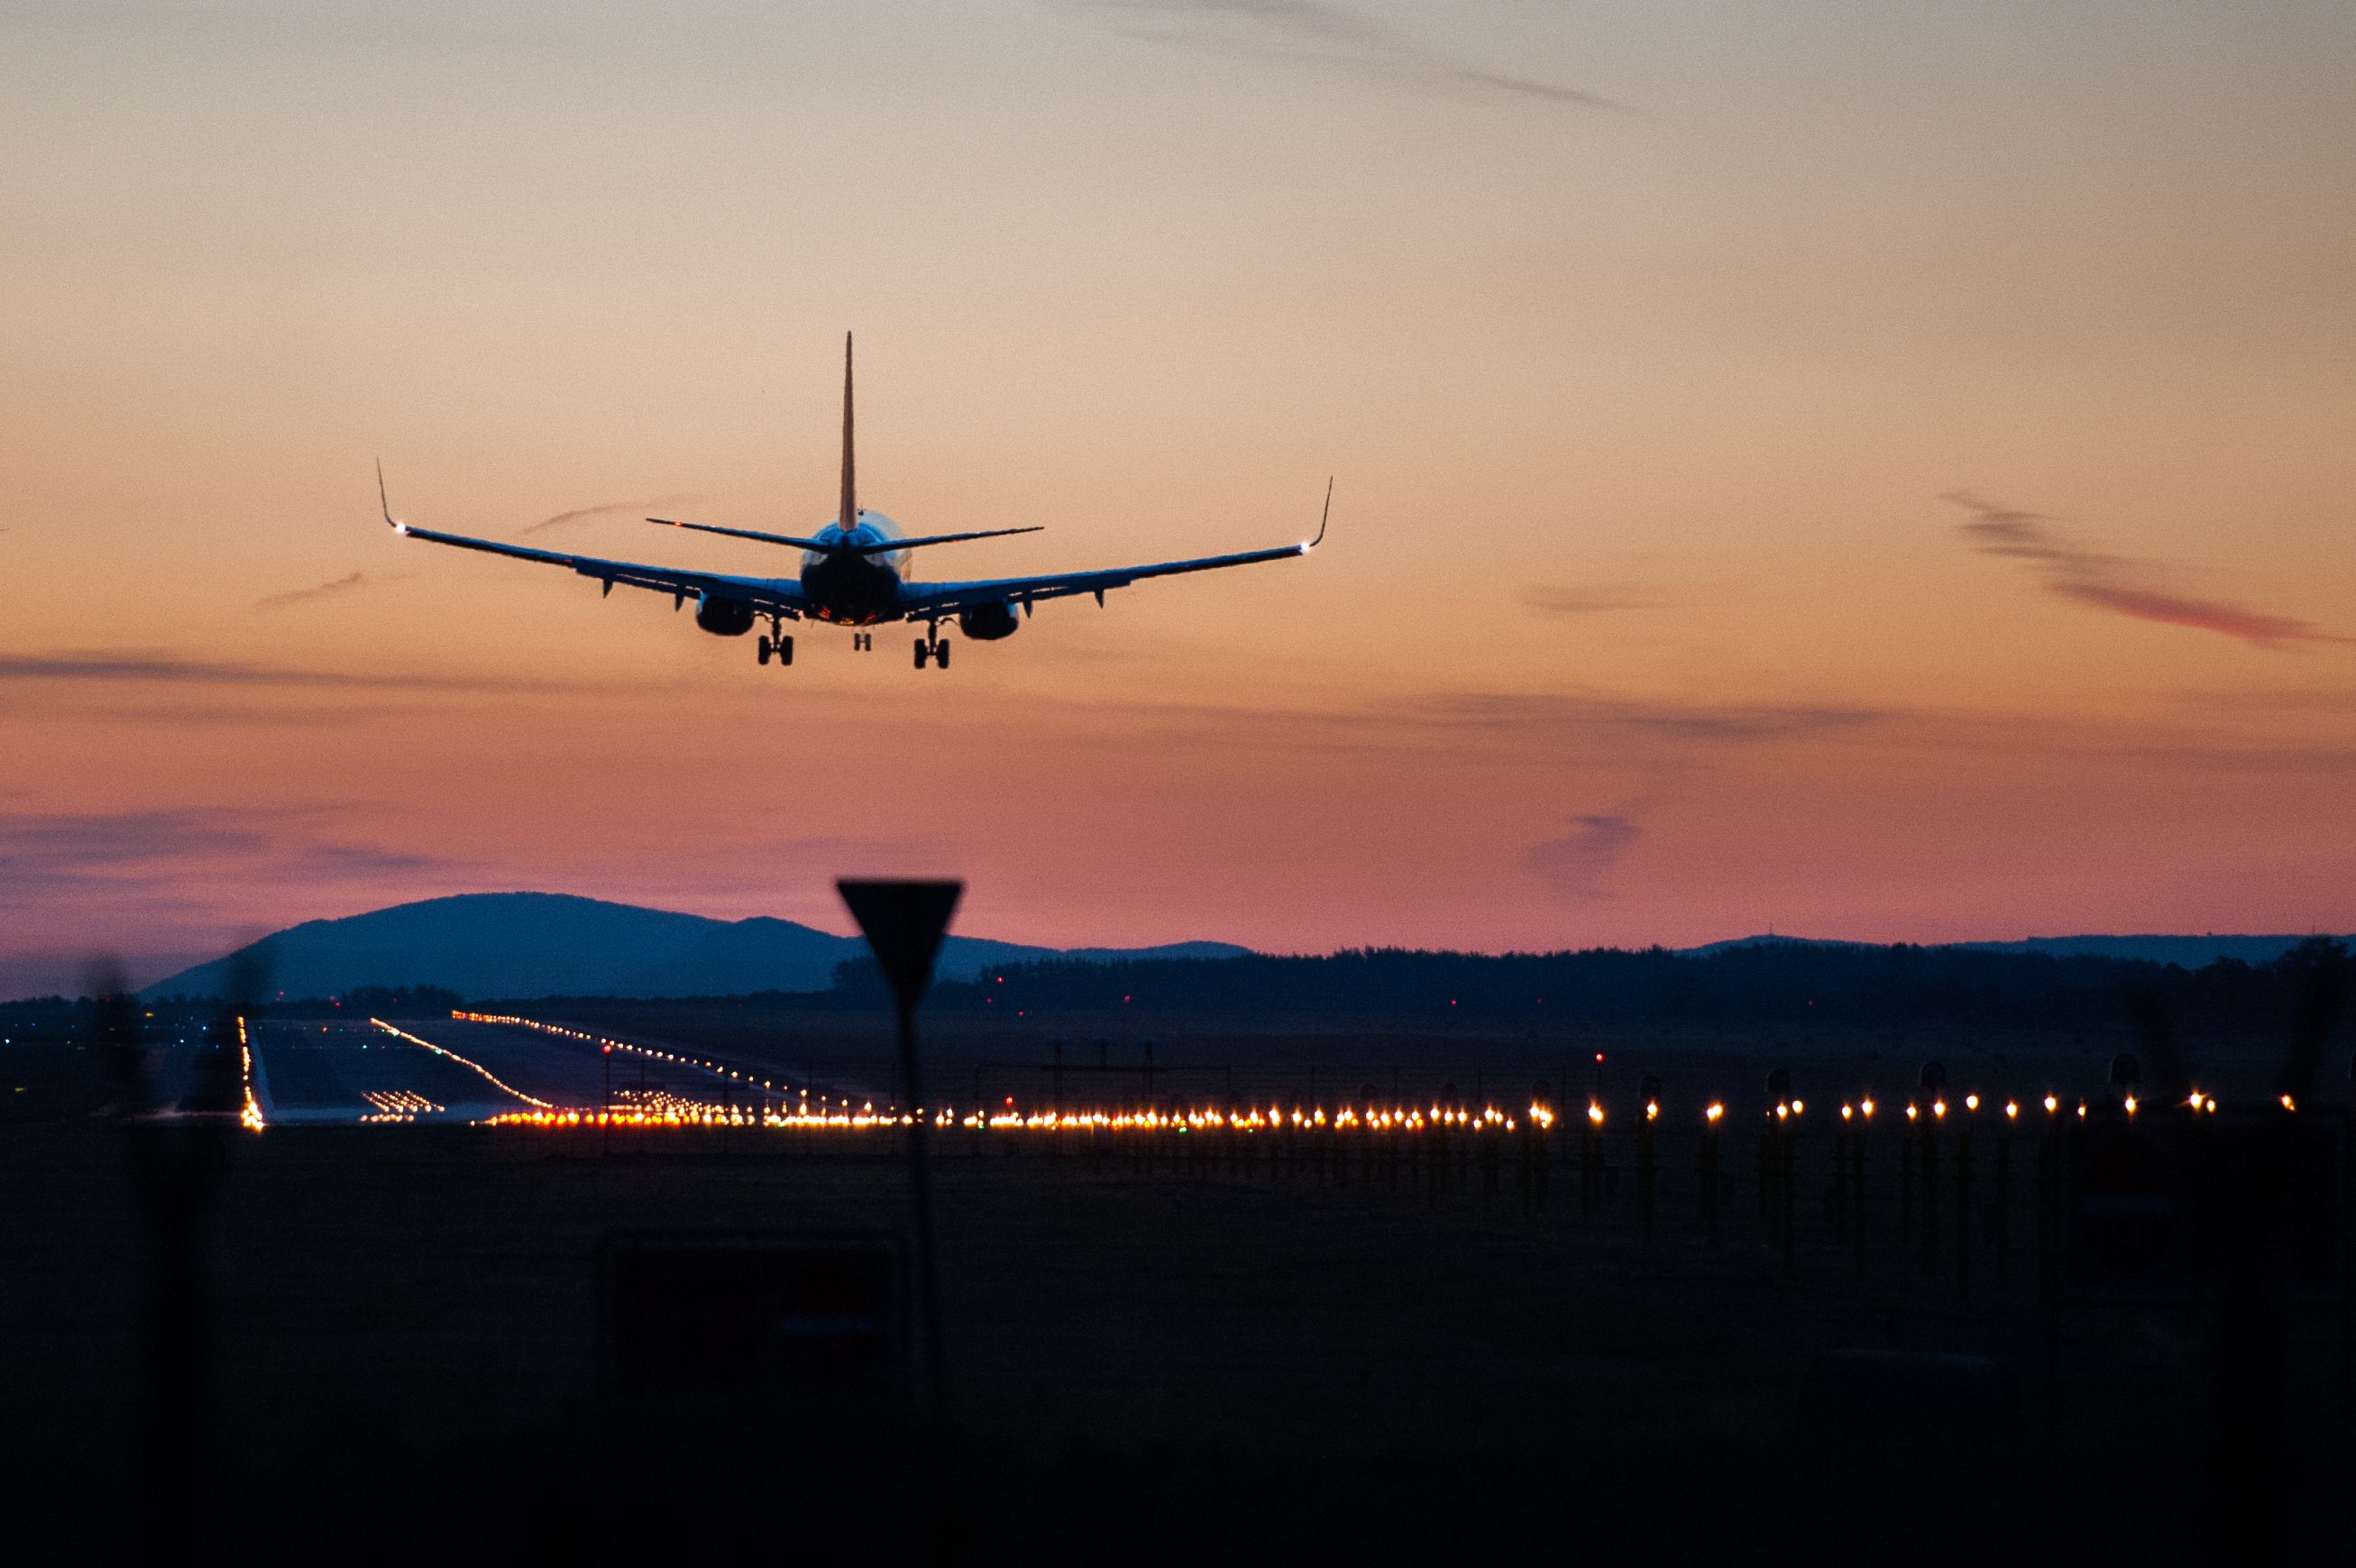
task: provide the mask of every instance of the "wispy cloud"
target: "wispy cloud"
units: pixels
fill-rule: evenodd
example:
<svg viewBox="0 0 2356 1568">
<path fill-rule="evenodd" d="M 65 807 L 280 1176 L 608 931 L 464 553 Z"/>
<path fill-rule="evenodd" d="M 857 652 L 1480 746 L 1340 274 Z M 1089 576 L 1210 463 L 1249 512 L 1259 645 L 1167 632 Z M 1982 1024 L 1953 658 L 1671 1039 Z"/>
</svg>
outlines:
<svg viewBox="0 0 2356 1568">
<path fill-rule="evenodd" d="M 527 536 L 606 514 L 669 508 L 693 503 L 703 498 L 696 495 L 669 495 L 640 499 L 609 502 L 562 511 L 531 524 L 520 532 Z"/>
<path fill-rule="evenodd" d="M 381 576 L 372 576 L 364 570 L 357 570 L 343 577 L 308 587 L 288 590 L 267 596 L 254 603 L 252 609 L 265 611 L 343 595 L 371 584 L 391 580 Z"/>
<path fill-rule="evenodd" d="M 124 893 L 188 892 L 210 881 L 308 883 L 374 878 L 431 870 L 444 864 L 431 854 L 349 843 L 321 835 L 313 823 L 325 809 L 187 808 L 85 812 L 0 812 L 0 907 L 24 907 L 63 892 Z"/>
<path fill-rule="evenodd" d="M 1665 738 L 1701 743 L 1735 744 L 1816 737 L 1878 725 L 1894 716 L 1886 710 L 1839 704 L 1751 703 L 1688 703 L 1635 698 L 1553 693 L 1457 693 L 1433 696 L 1412 717 L 1428 725 L 1557 735 L 1633 731 Z"/>
<path fill-rule="evenodd" d="M 0 655 L 0 683 L 102 682 L 215 687 L 438 692 L 543 692 L 560 689 L 546 683 L 494 678 L 403 673 L 316 671 L 235 662 L 199 660 L 154 651 L 99 650 L 47 654 Z"/>
<path fill-rule="evenodd" d="M 1979 553 L 2032 562 L 2049 592 L 2087 606 L 2138 619 L 2215 632 L 2268 649 L 2305 643 L 2349 644 L 2356 639 L 2326 631 L 2312 622 L 2265 612 L 2223 601 L 2189 596 L 2148 585 L 2161 569 L 2152 561 L 2085 549 L 2072 542 L 2048 515 L 1992 503 L 1971 492 L 1958 490 L 1940 498 L 1975 514 L 1958 528 Z"/>
<path fill-rule="evenodd" d="M 1522 865 L 1559 897 L 1575 902 L 1591 902 L 1610 897 L 1602 879 L 1621 861 L 1641 835 L 1641 826 L 1628 816 L 1616 814 L 1587 814 L 1569 818 L 1566 834 L 1534 844 L 1523 856 Z"/>
<path fill-rule="evenodd" d="M 1669 608 L 1669 600 L 1655 592 L 1629 585 L 1595 585 L 1577 587 L 1537 585 L 1525 590 L 1522 601 L 1531 608 L 1548 615 L 1580 616 L 1610 612 Z"/>
<path fill-rule="evenodd" d="M 1066 0 L 1073 7 L 1106 15 L 1131 34 L 1173 45 L 1228 56 L 1300 61 L 1392 81 L 1471 93 L 1501 94 L 1615 113 L 1636 113 L 1628 106 L 1586 91 L 1464 62 L 1411 40 L 1365 16 L 1324 0 Z"/>
</svg>

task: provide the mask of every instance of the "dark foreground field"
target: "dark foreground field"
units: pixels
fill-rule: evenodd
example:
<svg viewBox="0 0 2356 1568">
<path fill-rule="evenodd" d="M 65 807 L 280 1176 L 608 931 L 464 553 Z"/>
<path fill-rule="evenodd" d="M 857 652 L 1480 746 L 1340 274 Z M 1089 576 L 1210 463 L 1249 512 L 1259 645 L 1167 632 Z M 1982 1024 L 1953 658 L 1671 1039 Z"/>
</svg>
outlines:
<svg viewBox="0 0 2356 1568">
<path fill-rule="evenodd" d="M 842 1552 L 888 1559 L 973 1556 L 1458 1559 L 1472 1554 L 1920 1562 L 2187 1556 L 2222 1541 L 2239 1561 L 2304 1555 L 2343 1534 L 2346 1446 L 2329 1314 L 2295 1322 L 2278 1453 L 2219 1453 L 2208 1401 L 2201 1305 L 2076 1311 L 2062 1323 L 2058 1400 L 2047 1403 L 2042 1314 L 2027 1258 L 1966 1299 L 1882 1243 L 1864 1277 L 1821 1235 L 1791 1264 L 1764 1242 L 1738 1162 L 1727 1230 L 1714 1250 L 1685 1215 L 1647 1250 L 1631 1225 L 1626 1187 L 1583 1217 L 1570 1170 L 1551 1173 L 1544 1212 L 1529 1212 L 1514 1183 L 1326 1180 L 1306 1167 L 1141 1169 L 1131 1160 L 995 1153 L 938 1161 L 949 1410 L 936 1420 L 875 1404 L 781 1423 L 717 1414 L 626 1422 L 604 1407 L 597 1373 L 597 1243 L 613 1229 L 905 1227 L 905 1172 L 884 1149 L 819 1153 L 788 1137 L 689 1132 L 639 1139 L 470 1127 L 280 1127 L 235 1136 L 210 1206 L 199 1277 L 209 1444 L 160 1460 L 192 1489 L 163 1521 L 141 1521 L 142 1332 L 155 1278 L 120 1128 L 72 1116 L 0 1130 L 0 1373 L 12 1532 L 106 1547 L 149 1540 L 186 1558 L 658 1555 L 666 1562 Z M 1896 1350 L 1874 1386 L 1828 1391 L 1825 1351 Z"/>
</svg>

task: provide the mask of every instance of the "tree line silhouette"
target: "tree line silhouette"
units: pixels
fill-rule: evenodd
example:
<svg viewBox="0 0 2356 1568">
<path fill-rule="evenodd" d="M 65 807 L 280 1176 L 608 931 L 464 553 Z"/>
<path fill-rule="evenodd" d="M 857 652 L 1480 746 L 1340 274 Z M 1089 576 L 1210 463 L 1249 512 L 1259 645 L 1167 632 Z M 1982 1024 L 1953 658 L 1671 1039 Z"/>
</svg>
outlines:
<svg viewBox="0 0 2356 1568">
<path fill-rule="evenodd" d="M 1920 1026 L 2079 1030 L 2116 1026 L 2128 993 L 2157 999 L 2183 1029 L 2274 1036 L 2289 1026 L 2315 967 L 2347 956 L 2340 942 L 2319 936 L 2260 964 L 2227 957 L 2198 968 L 2115 957 L 1901 944 L 1883 946 L 1765 941 L 1692 953 L 1656 947 L 1493 955 L 1377 947 L 1321 955 L 1084 962 L 1050 961 L 998 966 L 976 979 L 937 983 L 927 1008 L 1012 1019 L 1019 1013 L 1131 1007 L 1286 1017 L 1382 1018 L 1425 1023 L 1785 1028 Z M 880 1006 L 886 992 L 871 959 L 839 964 L 830 991 L 660 999 L 664 1007 L 735 1007 L 824 1012 Z M 284 1008 L 437 1013 L 466 1003 L 455 991 L 424 986 L 355 989 L 339 1001 L 287 999 Z M 0 1008 L 22 1025 L 81 1010 L 60 997 Z M 533 1002 L 633 1000 L 607 997 L 503 999 Z"/>
<path fill-rule="evenodd" d="M 939 983 L 927 1004 L 945 1010 L 1113 1009 L 1125 1005 L 1237 1013 L 1606 1025 L 1821 1026 L 1910 1024 L 2010 1028 L 2081 1028 L 2116 1026 L 2126 993 L 2156 994 L 2186 1028 L 2276 1033 L 2287 1026 L 2315 966 L 2346 955 L 2338 941 L 2317 937 L 2263 964 L 2225 958 L 2197 969 L 2129 959 L 1910 945 L 1862 946 L 1769 941 L 1692 954 L 1661 948 L 1486 955 L 1394 949 L 1351 950 L 1329 955 L 1090 963 L 1049 961 L 1002 966 L 973 981 Z M 838 967 L 835 998 L 873 1001 L 883 981 L 863 960 Z"/>
</svg>

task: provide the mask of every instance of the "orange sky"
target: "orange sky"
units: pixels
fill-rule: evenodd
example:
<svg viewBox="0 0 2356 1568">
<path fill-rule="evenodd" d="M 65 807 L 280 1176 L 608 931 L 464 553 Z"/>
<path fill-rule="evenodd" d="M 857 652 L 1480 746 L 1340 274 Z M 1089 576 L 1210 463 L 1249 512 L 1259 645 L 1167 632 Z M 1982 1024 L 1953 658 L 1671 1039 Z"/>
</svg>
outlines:
<svg viewBox="0 0 2356 1568">
<path fill-rule="evenodd" d="M 1936 17 L 1836 5 L 1390 6 L 1295 0 L 964 5 L 590 5 L 509 17 L 462 5 L 217 4 L 9 6 L 0 27 L 0 954 L 200 953 L 243 931 L 439 892 L 531 886 L 842 926 L 827 879 L 850 869 L 955 871 L 973 881 L 964 929 L 1060 943 L 1224 938 L 1284 950 L 1380 942 L 1528 947 L 1710 940 L 1761 929 L 1922 940 L 2083 930 L 2356 929 L 2355 308 L 2345 262 L 2356 250 L 2356 16 L 2338 5 L 1992 6 Z M 862 498 L 913 531 L 1045 523 L 1045 533 L 932 553 L 930 575 L 999 575 L 1277 544 L 1312 529 L 1326 473 L 1339 474 L 1332 540 L 1315 557 L 1044 607 L 1019 636 L 918 676 L 897 633 L 867 656 L 819 631 L 783 674 L 646 595 L 394 539 L 373 519 L 372 457 L 413 521 L 510 538 L 566 511 L 530 542 L 745 572 L 790 570 L 792 555 L 647 528 L 639 509 L 798 532 L 832 515 L 839 341 L 859 331 Z"/>
</svg>

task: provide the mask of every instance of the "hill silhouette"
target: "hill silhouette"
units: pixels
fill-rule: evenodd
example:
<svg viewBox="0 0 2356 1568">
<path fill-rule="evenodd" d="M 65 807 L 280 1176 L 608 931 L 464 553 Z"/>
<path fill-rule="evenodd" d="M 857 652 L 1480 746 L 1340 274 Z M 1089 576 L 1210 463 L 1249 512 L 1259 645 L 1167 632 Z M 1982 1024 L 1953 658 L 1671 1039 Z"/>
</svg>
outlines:
<svg viewBox="0 0 2356 1568">
<path fill-rule="evenodd" d="M 405 904 L 351 917 L 305 922 L 263 938 L 238 952 L 181 971 L 146 988 L 145 995 L 220 995 L 236 960 L 249 953 L 265 961 L 273 991 L 288 998 L 339 995 L 365 987 L 438 987 L 472 998 L 576 994 L 659 997 L 824 990 L 839 966 L 865 953 L 862 940 L 764 916 L 734 922 L 567 895 L 519 892 L 457 896 Z M 944 945 L 939 970 L 945 980 L 969 977 L 992 965 L 1045 960 L 1097 961 L 1120 958 L 1194 959 L 1237 956 L 1248 950 L 1220 942 L 1183 943 L 1145 950 L 1059 950 L 952 935 Z"/>
</svg>

